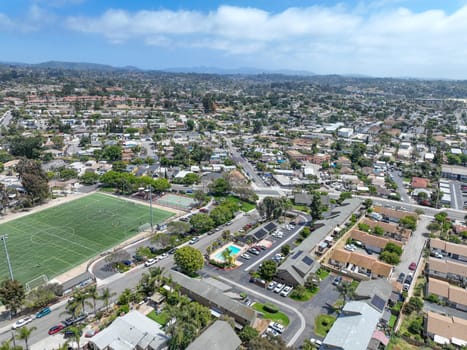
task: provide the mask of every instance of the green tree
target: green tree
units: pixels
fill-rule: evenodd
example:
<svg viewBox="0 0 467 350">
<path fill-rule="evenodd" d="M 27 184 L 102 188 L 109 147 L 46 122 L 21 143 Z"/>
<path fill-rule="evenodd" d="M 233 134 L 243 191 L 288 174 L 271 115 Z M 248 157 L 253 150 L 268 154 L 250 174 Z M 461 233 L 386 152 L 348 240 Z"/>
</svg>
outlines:
<svg viewBox="0 0 467 350">
<path fill-rule="evenodd" d="M 409 229 L 414 230 L 416 229 L 417 221 L 416 217 L 410 215 L 404 217 L 400 220 L 400 224 L 404 227 Z"/>
<path fill-rule="evenodd" d="M 92 185 L 98 183 L 99 179 L 100 176 L 96 173 L 91 171 L 86 171 L 80 178 L 81 182 L 84 184 L 88 185 Z"/>
<path fill-rule="evenodd" d="M 106 146 L 103 150 L 102 157 L 106 160 L 112 162 L 116 161 L 121 160 L 122 156 L 122 149 L 120 146 L 116 145 L 108 145 L 110 146 Z"/>
<path fill-rule="evenodd" d="M 59 175 L 61 180 L 66 181 L 72 179 L 74 179 L 78 177 L 78 172 L 74 169 L 64 168 L 60 170 Z"/>
<path fill-rule="evenodd" d="M 201 213 L 193 215 L 190 219 L 190 223 L 193 229 L 196 233 L 201 234 L 206 232 L 210 230 L 214 227 L 214 222 L 208 214 L 204 214 Z"/>
<path fill-rule="evenodd" d="M 385 232 L 383 228 L 377 225 L 373 228 L 373 232 L 372 233 L 379 236 L 383 236 Z"/>
<path fill-rule="evenodd" d="M 48 179 L 47 174 L 43 171 L 39 162 L 37 161 L 26 159 L 22 159 L 17 165 L 16 169 L 19 175 L 22 184 L 24 188 L 34 201 L 36 199 L 42 201 L 48 197 L 49 193 Z"/>
<path fill-rule="evenodd" d="M 127 164 L 124 162 L 120 160 L 116 160 L 118 161 L 113 162 L 112 166 L 112 170 L 116 172 L 125 172 L 127 167 Z"/>
<path fill-rule="evenodd" d="M 400 262 L 400 257 L 396 253 L 387 251 L 383 251 L 380 255 L 379 259 L 389 264 L 396 265 Z"/>
<path fill-rule="evenodd" d="M 191 225 L 188 223 L 181 221 L 171 221 L 171 222 L 167 224 L 167 232 L 170 234 L 175 234 L 183 236 L 187 234 L 191 229 Z"/>
<path fill-rule="evenodd" d="M 290 253 L 291 249 L 290 245 L 286 245 L 288 244 L 281 246 L 281 252 L 283 256 L 288 256 Z"/>
<path fill-rule="evenodd" d="M 251 340 L 248 346 L 248 350 L 292 350 L 292 347 L 288 347 L 282 337 L 276 336 L 267 335 L 266 337 L 257 337 Z"/>
<path fill-rule="evenodd" d="M 343 282 L 336 287 L 345 304 L 346 303 L 348 299 L 352 299 L 354 297 L 355 293 L 355 286 L 350 283 L 346 282 Z"/>
<path fill-rule="evenodd" d="M 18 309 L 20 309 L 24 302 L 25 298 L 25 293 L 23 285 L 19 281 L 15 280 L 11 280 L 3 280 L 0 284 L 0 301 L 13 315 L 17 313 Z"/>
<path fill-rule="evenodd" d="M 422 310 L 423 306 L 423 301 L 421 298 L 417 297 L 411 297 L 407 303 L 405 305 L 403 309 L 403 313 L 407 315 L 410 314 L 415 311 L 415 312 L 419 312 Z"/>
<path fill-rule="evenodd" d="M 175 264 L 184 271 L 192 276 L 194 274 L 204 266 L 204 259 L 202 253 L 197 249 L 188 245 L 177 250 L 174 255 Z"/>
<path fill-rule="evenodd" d="M 290 208 L 290 203 L 287 198 L 283 197 L 279 198 L 267 196 L 256 206 L 261 216 L 268 220 L 273 219 L 277 219 L 283 215 L 288 208 Z"/>
<path fill-rule="evenodd" d="M 110 304 L 112 297 L 113 297 L 117 294 L 115 292 L 111 292 L 109 288 L 105 288 L 101 290 L 101 295 L 100 293 L 99 299 L 103 301 L 104 305 L 104 309 L 107 310 Z"/>
<path fill-rule="evenodd" d="M 311 214 L 313 220 L 318 220 L 322 218 L 322 205 L 321 196 L 319 192 L 314 191 L 312 194 L 312 198 L 310 206 L 310 216 Z"/>
<path fill-rule="evenodd" d="M 247 343 L 251 341 L 252 339 L 256 338 L 259 334 L 259 332 L 254 328 L 248 325 L 246 325 L 239 334 L 239 336 L 243 343 Z"/>
<path fill-rule="evenodd" d="M 99 293 L 98 293 L 96 284 L 94 284 L 86 288 L 85 292 L 87 297 L 88 298 L 92 300 L 92 304 L 94 313 L 95 315 L 97 311 L 96 305 L 96 302 L 99 298 Z"/>
<path fill-rule="evenodd" d="M 277 265 L 275 261 L 271 260 L 267 260 L 262 263 L 262 264 L 258 271 L 261 277 L 267 281 L 271 281 L 275 275 L 277 271 Z"/>
<path fill-rule="evenodd" d="M 253 131 L 251 131 L 255 134 L 260 134 L 262 131 L 263 126 L 261 121 L 259 120 L 255 120 L 253 123 Z"/>
<path fill-rule="evenodd" d="M 15 136 L 10 142 L 10 153 L 14 156 L 21 157 L 25 157 L 29 159 L 37 159 L 40 157 L 43 141 L 42 137 L 39 136 L 35 137 L 29 137 Z"/>
<path fill-rule="evenodd" d="M 208 185 L 209 190 L 213 195 L 217 196 L 221 196 L 225 195 L 229 193 L 231 189 L 231 186 L 229 182 L 226 178 L 222 177 L 215 180 Z"/>
<path fill-rule="evenodd" d="M 194 120 L 190 119 L 188 119 L 186 123 L 187 125 L 188 130 L 192 131 L 192 129 L 193 131 L 195 127 L 195 123 Z"/>
<path fill-rule="evenodd" d="M 30 349 L 29 348 L 29 346 L 28 341 L 30 337 L 32 332 L 36 330 L 37 328 L 33 326 L 31 327 L 24 326 L 16 330 L 18 337 L 20 340 L 24 340 L 26 350 Z"/>
<path fill-rule="evenodd" d="M 193 173 L 189 173 L 184 176 L 183 181 L 182 179 L 183 184 L 191 186 L 190 185 L 196 184 L 200 182 L 200 178 L 197 174 Z"/>
</svg>

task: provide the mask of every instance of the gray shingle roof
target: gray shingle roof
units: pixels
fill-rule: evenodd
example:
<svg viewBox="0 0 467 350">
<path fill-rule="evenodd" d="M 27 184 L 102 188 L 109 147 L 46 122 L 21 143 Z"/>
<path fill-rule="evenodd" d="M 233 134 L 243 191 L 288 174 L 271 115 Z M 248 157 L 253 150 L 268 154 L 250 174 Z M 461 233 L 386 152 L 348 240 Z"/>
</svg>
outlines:
<svg viewBox="0 0 467 350">
<path fill-rule="evenodd" d="M 233 300 L 227 296 L 219 289 L 201 280 L 190 278 L 176 271 L 171 271 L 172 280 L 181 286 L 204 300 L 211 305 L 223 310 L 239 316 L 241 318 L 248 321 L 251 325 L 256 320 L 256 311 L 238 302 Z"/>
<path fill-rule="evenodd" d="M 328 235 L 332 233 L 336 227 L 345 223 L 350 217 L 361 205 L 362 201 L 356 198 L 352 198 L 344 201 L 342 206 L 335 208 L 335 213 L 329 217 L 329 218 L 317 221 L 314 226 L 318 227 L 296 248 L 304 252 L 302 254 L 294 259 L 294 255 L 286 260 L 278 269 L 278 276 L 286 279 L 287 276 L 295 280 L 296 284 L 303 284 L 307 275 L 319 267 L 315 264 L 309 264 L 309 259 L 314 259 L 310 253 L 315 246 Z"/>
<path fill-rule="evenodd" d="M 241 342 L 240 338 L 236 334 L 230 325 L 225 321 L 218 320 L 213 324 L 204 332 L 188 346 L 186 350 L 236 350 L 240 346 Z"/>
</svg>

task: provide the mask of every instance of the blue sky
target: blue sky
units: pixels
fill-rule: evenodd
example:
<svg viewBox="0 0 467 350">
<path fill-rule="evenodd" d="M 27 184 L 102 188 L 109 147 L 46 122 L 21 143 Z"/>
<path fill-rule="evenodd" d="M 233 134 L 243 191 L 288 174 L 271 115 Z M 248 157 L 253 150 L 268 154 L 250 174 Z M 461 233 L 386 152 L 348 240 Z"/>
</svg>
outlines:
<svg viewBox="0 0 467 350">
<path fill-rule="evenodd" d="M 0 5 L 0 42 L 2 49 L 0 60 L 34 63 L 51 60 L 93 62 L 121 66 L 130 65 L 150 69 L 205 66 L 226 68 L 253 67 L 267 69 L 288 69 L 305 70 L 321 74 L 364 74 L 374 76 L 444 78 L 467 79 L 467 0 L 395 0 L 311 1 L 295 0 L 219 1 L 191 1 L 169 0 L 164 1 L 56 0 L 1 0 Z"/>
</svg>

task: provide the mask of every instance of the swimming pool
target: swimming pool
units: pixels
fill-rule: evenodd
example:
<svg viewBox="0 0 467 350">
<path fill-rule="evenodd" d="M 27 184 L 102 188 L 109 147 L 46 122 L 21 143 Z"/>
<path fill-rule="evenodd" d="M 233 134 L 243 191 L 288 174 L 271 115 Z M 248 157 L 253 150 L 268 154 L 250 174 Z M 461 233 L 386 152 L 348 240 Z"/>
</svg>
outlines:
<svg viewBox="0 0 467 350">
<path fill-rule="evenodd" d="M 222 254 L 227 248 L 231 250 L 230 256 L 236 256 L 241 250 L 241 248 L 235 245 L 229 245 L 229 246 L 225 248 L 225 249 L 218 252 L 215 256 L 216 259 L 220 261 L 225 262 L 225 260 Z"/>
</svg>

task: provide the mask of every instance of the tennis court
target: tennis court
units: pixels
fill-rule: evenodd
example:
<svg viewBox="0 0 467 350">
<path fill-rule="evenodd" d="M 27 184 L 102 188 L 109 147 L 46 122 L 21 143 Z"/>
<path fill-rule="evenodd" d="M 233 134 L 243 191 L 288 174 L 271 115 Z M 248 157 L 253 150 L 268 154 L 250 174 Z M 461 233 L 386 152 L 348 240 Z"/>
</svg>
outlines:
<svg viewBox="0 0 467 350">
<path fill-rule="evenodd" d="M 194 199 L 186 196 L 177 195 L 173 194 L 166 194 L 156 200 L 156 203 L 160 205 L 183 210 L 190 210 L 195 206 L 196 202 Z"/>
<path fill-rule="evenodd" d="M 122 199 L 98 193 L 94 193 L 88 196 L 17 219 L 5 223 L 0 225 L 0 234 L 8 234 L 7 241 L 14 277 L 24 283 L 45 274 L 50 279 L 62 273 L 129 238 L 138 233 L 140 227 L 150 222 L 150 207 Z M 153 220 L 154 224 L 160 223 L 174 214 L 153 207 Z M 8 272 L 4 249 L 0 246 L 0 278 L 8 278 Z"/>
</svg>

